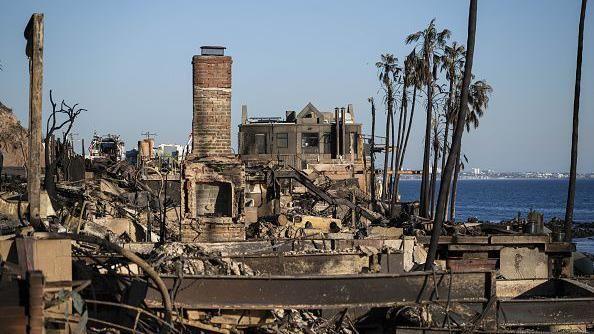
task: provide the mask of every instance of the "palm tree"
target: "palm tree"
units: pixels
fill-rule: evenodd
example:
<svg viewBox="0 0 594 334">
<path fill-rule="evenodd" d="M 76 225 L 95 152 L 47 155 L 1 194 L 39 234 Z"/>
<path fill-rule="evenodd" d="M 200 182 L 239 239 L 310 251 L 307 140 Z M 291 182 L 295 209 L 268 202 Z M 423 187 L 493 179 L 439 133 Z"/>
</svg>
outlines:
<svg viewBox="0 0 594 334">
<path fill-rule="evenodd" d="M 382 199 L 388 199 L 388 179 L 387 172 L 389 159 L 390 139 L 390 134 L 391 122 L 393 121 L 394 99 L 394 86 L 395 78 L 401 69 L 397 64 L 398 60 L 391 54 L 383 54 L 380 61 L 376 63 L 376 67 L 378 68 L 379 72 L 378 76 L 385 92 L 385 100 L 387 108 L 386 123 L 385 145 L 384 158 L 384 167 L 382 184 L 383 186 L 382 195 Z"/>
<path fill-rule="evenodd" d="M 465 123 L 467 131 L 470 131 L 471 125 L 475 128 L 478 128 L 479 124 L 479 119 L 483 116 L 485 111 L 488 106 L 493 89 L 491 85 L 484 80 L 478 80 L 470 85 L 468 100 L 468 105 L 469 109 L 467 115 L 466 121 Z"/>
<path fill-rule="evenodd" d="M 485 80 L 479 80 L 472 83 L 469 89 L 468 104 L 468 109 L 465 123 L 465 127 L 468 133 L 472 127 L 476 129 L 479 125 L 479 120 L 484 114 L 488 106 L 493 89 Z M 457 184 L 460 171 L 464 165 L 461 161 L 461 152 L 457 151 L 456 162 L 451 189 L 450 214 L 449 220 L 452 221 L 455 219 L 455 208 L 457 192 Z"/>
<path fill-rule="evenodd" d="M 571 242 L 572 238 L 572 232 L 573 216 L 575 192 L 578 146 L 579 114 L 580 100 L 581 78 L 582 55 L 583 49 L 583 38 L 585 15 L 587 4 L 587 0 L 582 0 L 579 25 L 576 73 L 574 91 L 573 118 L 572 127 L 571 156 L 570 169 L 570 173 L 567 199 L 565 217 L 565 241 Z"/>
<path fill-rule="evenodd" d="M 395 177 L 392 201 L 394 203 L 398 200 L 399 178 L 399 171 L 402 170 L 404 158 L 407 148 L 415 111 L 416 101 L 418 89 L 421 89 L 424 82 L 424 78 L 422 69 L 423 65 L 423 61 L 417 53 L 415 47 L 406 58 L 405 61 L 403 83 L 403 95 L 401 107 L 401 112 L 404 111 L 404 115 L 402 117 L 402 132 L 397 143 L 397 153 Z M 413 87 L 410 114 L 408 116 L 408 95 L 407 91 L 409 87 Z"/>
<path fill-rule="evenodd" d="M 462 70 L 464 63 L 465 49 L 463 45 L 453 42 L 452 46 L 446 46 L 443 54 L 441 57 L 442 70 L 444 70 L 446 74 L 446 78 L 449 83 L 449 88 L 446 111 L 445 112 L 445 123 L 443 139 L 443 146 L 441 166 L 442 166 L 442 174 L 445 167 L 448 147 L 448 143 L 450 124 L 454 122 L 455 116 L 456 97 L 458 85 L 458 80 L 462 75 Z M 449 191 L 446 200 L 446 204 L 449 200 Z M 443 217 L 447 216 L 447 205 L 446 206 L 446 211 Z"/>
<path fill-rule="evenodd" d="M 425 83 L 427 90 L 427 107 L 424 149 L 423 170 L 420 195 L 420 214 L 424 217 L 428 217 L 429 210 L 429 160 L 431 149 L 431 124 L 433 100 L 433 85 L 436 79 L 438 58 L 436 51 L 443 48 L 447 40 L 451 34 L 449 30 L 445 29 L 440 32 L 438 32 L 435 26 L 435 19 L 432 19 L 426 29 L 412 34 L 408 35 L 405 41 L 408 44 L 422 40 L 422 48 L 423 68 Z"/>
<path fill-rule="evenodd" d="M 465 62 L 465 66 L 462 84 L 460 109 L 457 116 L 457 122 L 459 126 L 455 126 L 452 140 L 452 144 L 441 179 L 435 219 L 434 220 L 430 244 L 424 268 L 427 272 L 432 269 L 437 250 L 438 241 L 441 234 L 441 227 L 443 223 L 446 203 L 446 194 L 449 190 L 450 183 L 454 168 L 456 155 L 461 150 L 461 141 L 463 133 L 463 128 L 461 125 L 466 118 L 466 114 L 469 95 L 469 89 L 471 78 L 476 32 L 477 0 L 470 0 L 468 24 L 467 45 L 467 50 Z"/>
</svg>

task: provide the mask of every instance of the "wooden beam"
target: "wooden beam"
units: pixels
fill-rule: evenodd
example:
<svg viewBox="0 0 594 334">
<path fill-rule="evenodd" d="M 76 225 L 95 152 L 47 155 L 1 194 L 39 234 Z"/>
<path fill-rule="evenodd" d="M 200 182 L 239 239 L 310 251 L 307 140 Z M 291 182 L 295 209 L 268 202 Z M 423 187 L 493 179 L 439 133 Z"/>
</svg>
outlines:
<svg viewBox="0 0 594 334">
<path fill-rule="evenodd" d="M 25 30 L 25 37 L 27 41 L 26 54 L 29 58 L 30 64 L 30 71 L 29 140 L 29 157 L 27 163 L 27 170 L 28 174 L 27 186 L 30 222 L 37 229 L 41 229 L 40 208 L 41 174 L 41 163 L 40 158 L 41 154 L 42 128 L 42 92 L 43 70 L 43 43 L 44 35 L 43 14 L 36 13 L 32 15 Z"/>
</svg>

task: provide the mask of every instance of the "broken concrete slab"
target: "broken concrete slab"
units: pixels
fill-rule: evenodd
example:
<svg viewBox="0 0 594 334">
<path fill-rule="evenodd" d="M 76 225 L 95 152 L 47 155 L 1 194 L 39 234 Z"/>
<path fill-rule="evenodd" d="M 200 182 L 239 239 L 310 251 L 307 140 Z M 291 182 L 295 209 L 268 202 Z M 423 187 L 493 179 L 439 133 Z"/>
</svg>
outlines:
<svg viewBox="0 0 594 334">
<path fill-rule="evenodd" d="M 501 249 L 500 256 L 500 266 L 499 270 L 501 275 L 507 279 L 519 279 L 540 278 L 544 278 L 548 277 L 548 262 L 546 254 L 537 248 L 517 247 L 506 247 Z"/>
<path fill-rule="evenodd" d="M 403 228 L 395 227 L 370 226 L 367 230 L 368 236 L 366 237 L 373 239 L 395 239 L 400 238 L 403 234 Z"/>
</svg>

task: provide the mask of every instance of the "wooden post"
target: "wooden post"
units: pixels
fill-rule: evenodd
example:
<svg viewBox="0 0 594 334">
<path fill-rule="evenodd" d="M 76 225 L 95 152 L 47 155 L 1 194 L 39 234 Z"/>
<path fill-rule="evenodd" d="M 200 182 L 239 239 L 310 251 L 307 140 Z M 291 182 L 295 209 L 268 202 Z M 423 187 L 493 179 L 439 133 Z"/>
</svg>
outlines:
<svg viewBox="0 0 594 334">
<path fill-rule="evenodd" d="M 30 222 L 36 230 L 42 228 L 40 215 L 41 165 L 40 161 L 42 134 L 42 91 L 43 69 L 43 37 L 44 33 L 43 20 L 43 14 L 36 13 L 31 16 L 24 33 L 27 42 L 26 53 L 29 59 L 30 79 L 30 89 L 29 136 L 29 157 L 27 162 L 28 170 L 27 190 L 28 194 Z"/>
</svg>

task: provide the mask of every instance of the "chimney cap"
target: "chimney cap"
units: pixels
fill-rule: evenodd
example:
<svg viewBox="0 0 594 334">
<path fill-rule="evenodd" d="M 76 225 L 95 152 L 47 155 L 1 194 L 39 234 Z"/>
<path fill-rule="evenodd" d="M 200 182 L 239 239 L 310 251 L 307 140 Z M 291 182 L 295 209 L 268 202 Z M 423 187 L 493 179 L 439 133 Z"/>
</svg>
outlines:
<svg viewBox="0 0 594 334">
<path fill-rule="evenodd" d="M 200 47 L 201 51 L 201 55 L 206 56 L 224 56 L 224 51 L 227 47 L 219 46 L 202 46 Z"/>
</svg>

